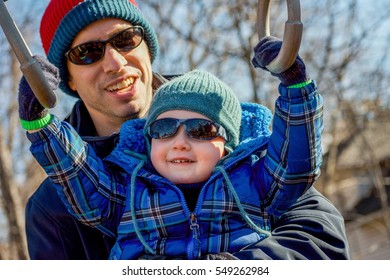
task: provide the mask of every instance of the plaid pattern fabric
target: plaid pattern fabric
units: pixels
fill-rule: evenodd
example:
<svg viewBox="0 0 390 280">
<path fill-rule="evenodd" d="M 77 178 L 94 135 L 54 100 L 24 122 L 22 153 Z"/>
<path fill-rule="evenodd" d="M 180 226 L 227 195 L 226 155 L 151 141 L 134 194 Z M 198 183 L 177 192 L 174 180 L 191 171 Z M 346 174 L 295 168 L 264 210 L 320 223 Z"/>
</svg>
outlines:
<svg viewBox="0 0 390 280">
<path fill-rule="evenodd" d="M 53 123 L 36 133 L 27 135 L 32 142 L 31 151 L 56 186 L 61 198 L 75 217 L 85 223 L 98 228 L 103 232 L 112 236 L 117 236 L 118 240 L 111 252 L 111 259 L 132 259 L 137 258 L 147 252 L 172 256 L 185 256 L 191 249 L 189 244 L 194 244 L 194 239 L 199 240 L 202 253 L 234 252 L 263 238 L 256 228 L 269 230 L 269 215 L 276 218 L 289 208 L 306 189 L 310 187 L 318 176 L 321 161 L 322 101 L 314 82 L 301 89 L 292 89 L 280 88 L 281 95 L 276 104 L 272 135 L 259 138 L 246 139 L 222 164 L 228 175 L 228 183 L 220 171 L 215 171 L 200 193 L 195 213 L 189 211 L 181 191 L 167 180 L 151 173 L 147 166 L 135 174 L 134 169 L 145 157 L 135 157 L 121 146 L 120 157 L 111 156 L 104 162 L 84 143 L 69 125 L 54 119 Z M 132 134 L 135 142 L 140 143 L 140 135 Z M 242 210 L 237 203 L 233 192 L 238 197 Z M 196 220 L 191 222 L 191 215 L 196 213 Z M 134 187 L 130 184 L 132 177 L 136 180 Z M 247 221 L 252 221 L 254 226 L 248 226 Z M 199 230 L 194 232 L 194 223 Z M 135 195 L 130 196 L 132 187 Z M 132 204 L 134 212 L 129 209 Z"/>
<path fill-rule="evenodd" d="M 266 185 L 265 193 L 266 195 L 263 201 L 266 212 L 270 215 L 278 217 L 291 207 L 298 197 L 310 187 L 311 187 L 320 174 L 320 167 L 322 163 L 322 157 L 321 140 L 323 128 L 323 101 L 321 95 L 318 94 L 316 84 L 314 81 L 310 84 L 300 89 L 289 89 L 280 85 L 279 90 L 281 95 L 276 103 L 273 125 L 273 131 L 269 141 L 267 154 L 264 165 L 266 171 L 272 179 L 269 185 Z"/>
<path fill-rule="evenodd" d="M 182 256 L 186 254 L 187 247 L 192 239 L 191 223 L 190 218 L 192 213 L 188 210 L 182 193 L 177 187 L 157 176 L 149 176 L 147 172 L 143 171 L 138 174 L 139 178 L 134 199 L 135 203 L 135 221 L 130 212 L 126 211 L 119 226 L 118 235 L 122 242 L 118 242 L 112 251 L 111 258 L 133 259 L 138 257 L 144 253 L 136 234 L 135 223 L 145 239 L 156 254 L 175 256 Z M 262 237 L 255 231 L 246 225 L 231 193 L 227 188 L 219 173 L 215 173 L 205 185 L 200 194 L 201 203 L 199 203 L 195 211 L 196 217 L 196 226 L 199 226 L 199 238 L 202 253 L 215 253 L 223 251 L 235 252 L 243 247 L 243 243 L 237 241 L 246 236 L 247 245 L 259 241 Z M 255 185 L 240 184 L 236 189 L 241 193 L 247 193 L 243 198 L 244 208 L 254 223 L 260 228 L 269 230 L 269 221 L 266 214 L 261 209 L 261 199 Z M 232 184 L 238 184 L 237 180 L 232 180 Z"/>
</svg>

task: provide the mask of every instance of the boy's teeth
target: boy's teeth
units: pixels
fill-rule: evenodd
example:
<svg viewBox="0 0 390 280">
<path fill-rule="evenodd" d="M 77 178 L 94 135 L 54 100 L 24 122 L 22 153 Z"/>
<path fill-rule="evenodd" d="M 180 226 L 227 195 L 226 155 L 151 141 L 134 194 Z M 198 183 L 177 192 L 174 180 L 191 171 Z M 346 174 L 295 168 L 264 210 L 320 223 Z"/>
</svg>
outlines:
<svg viewBox="0 0 390 280">
<path fill-rule="evenodd" d="M 191 162 L 189 160 L 173 160 L 173 163 L 178 163 Z"/>
<path fill-rule="evenodd" d="M 122 89 L 127 87 L 133 84 L 134 82 L 134 78 L 130 77 L 125 80 L 124 80 L 121 82 L 107 88 L 108 91 L 114 91 Z"/>
</svg>

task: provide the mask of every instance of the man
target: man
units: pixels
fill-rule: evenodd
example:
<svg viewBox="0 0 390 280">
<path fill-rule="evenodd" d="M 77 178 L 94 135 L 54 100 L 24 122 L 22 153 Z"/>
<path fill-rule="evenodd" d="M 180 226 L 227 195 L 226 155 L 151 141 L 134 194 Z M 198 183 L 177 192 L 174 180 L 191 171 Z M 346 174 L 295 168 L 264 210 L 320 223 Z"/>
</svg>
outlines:
<svg viewBox="0 0 390 280">
<path fill-rule="evenodd" d="M 43 46 L 50 62 L 59 68 L 61 80 L 60 88 L 66 93 L 79 98 L 67 120 L 88 143 L 92 144 L 100 157 L 104 157 L 110 153 L 115 144 L 120 126 L 127 119 L 144 117 L 148 110 L 154 89 L 165 80 L 153 73 L 151 65 L 158 52 L 157 38 L 154 31 L 138 9 L 134 0 L 51 0 L 43 16 L 40 30 Z M 235 254 L 236 258 L 246 259 L 349 259 L 348 243 L 346 239 L 343 218 L 330 202 L 314 189 L 309 191 L 287 212 L 276 222 L 272 224 L 273 232 L 272 236 Z M 26 209 L 26 228 L 29 253 L 31 259 L 106 259 L 114 240 L 96 230 L 83 225 L 71 217 L 66 210 L 49 181 L 45 180 L 29 200 Z M 210 256 L 210 259 L 223 259 L 223 256 Z M 127 39 L 132 40 L 123 46 L 122 42 Z M 138 40 L 141 33 L 143 40 Z"/>
</svg>

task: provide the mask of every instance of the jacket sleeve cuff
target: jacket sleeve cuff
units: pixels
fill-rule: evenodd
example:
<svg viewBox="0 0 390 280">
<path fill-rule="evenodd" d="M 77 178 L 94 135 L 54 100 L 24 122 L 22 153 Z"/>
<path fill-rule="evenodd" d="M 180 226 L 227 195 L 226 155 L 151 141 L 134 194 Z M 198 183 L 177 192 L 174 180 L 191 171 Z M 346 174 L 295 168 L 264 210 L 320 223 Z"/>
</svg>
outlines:
<svg viewBox="0 0 390 280">
<path fill-rule="evenodd" d="M 294 100 L 299 103 L 299 100 L 305 100 L 310 96 L 316 93 L 317 91 L 317 85 L 315 81 L 313 80 L 309 80 L 309 81 L 291 86 L 287 87 L 281 84 L 279 86 L 279 91 L 280 95 L 283 99 Z"/>
<path fill-rule="evenodd" d="M 36 120 L 30 121 L 25 120 L 21 119 L 20 120 L 22 128 L 23 128 L 26 130 L 35 130 L 40 129 L 48 125 L 52 120 L 52 115 L 50 114 L 48 114 L 42 118 Z"/>
</svg>

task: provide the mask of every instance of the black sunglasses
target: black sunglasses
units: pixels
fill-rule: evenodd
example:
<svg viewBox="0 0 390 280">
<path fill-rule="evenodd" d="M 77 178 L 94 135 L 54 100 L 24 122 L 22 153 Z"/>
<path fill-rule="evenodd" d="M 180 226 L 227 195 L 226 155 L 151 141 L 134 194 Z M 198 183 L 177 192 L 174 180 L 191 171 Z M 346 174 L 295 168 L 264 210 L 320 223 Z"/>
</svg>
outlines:
<svg viewBox="0 0 390 280">
<path fill-rule="evenodd" d="M 188 136 L 194 139 L 205 140 L 210 140 L 220 136 L 224 138 L 227 142 L 227 134 L 225 129 L 220 125 L 216 123 L 209 120 L 197 118 L 187 119 L 166 118 L 162 118 L 154 121 L 150 125 L 148 129 L 148 133 L 151 138 L 156 139 L 164 139 L 172 137 L 176 134 L 180 126 L 183 125 Z"/>
<path fill-rule="evenodd" d="M 65 53 L 66 58 L 74 64 L 79 65 L 87 65 L 92 64 L 98 61 L 103 58 L 105 51 L 105 47 L 108 42 L 119 52 L 127 52 L 138 47 L 141 43 L 144 37 L 144 29 L 140 26 L 134 26 L 123 30 L 113 36 L 107 40 L 103 41 L 98 41 L 90 42 L 78 45 L 71 49 Z"/>
</svg>

